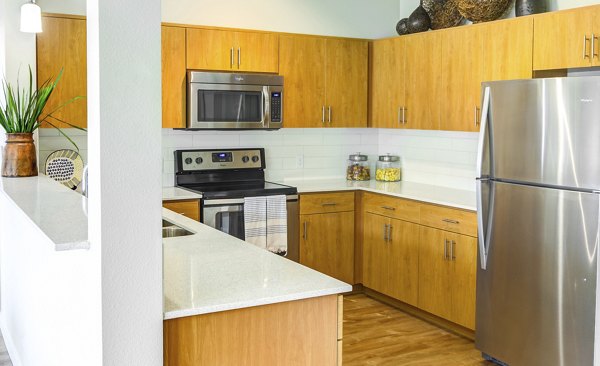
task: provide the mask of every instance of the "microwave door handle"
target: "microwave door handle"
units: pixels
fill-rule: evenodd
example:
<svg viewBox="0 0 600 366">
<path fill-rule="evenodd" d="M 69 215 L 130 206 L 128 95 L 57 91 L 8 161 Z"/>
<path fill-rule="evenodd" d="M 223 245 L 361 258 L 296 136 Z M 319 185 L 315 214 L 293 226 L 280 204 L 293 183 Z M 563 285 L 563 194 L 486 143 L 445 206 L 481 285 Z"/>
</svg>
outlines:
<svg viewBox="0 0 600 366">
<path fill-rule="evenodd" d="M 243 98 L 244 94 L 242 93 L 240 93 L 238 105 L 237 115 L 236 122 L 240 122 L 241 112 L 242 112 Z"/>
<path fill-rule="evenodd" d="M 270 94 L 270 87 L 268 86 L 264 86 L 263 89 L 263 121 L 262 119 L 263 128 L 268 128 L 270 123 L 270 104 L 269 100 Z"/>
</svg>

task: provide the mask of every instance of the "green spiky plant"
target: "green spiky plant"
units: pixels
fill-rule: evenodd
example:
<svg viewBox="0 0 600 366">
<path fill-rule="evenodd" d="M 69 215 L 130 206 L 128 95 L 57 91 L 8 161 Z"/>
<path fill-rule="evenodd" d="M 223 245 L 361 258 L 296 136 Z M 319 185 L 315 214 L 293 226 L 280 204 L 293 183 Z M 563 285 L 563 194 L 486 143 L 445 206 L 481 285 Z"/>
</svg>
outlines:
<svg viewBox="0 0 600 366">
<path fill-rule="evenodd" d="M 78 150 L 78 146 L 62 129 L 57 126 L 58 122 L 62 123 L 74 128 L 85 131 L 85 129 L 58 118 L 53 115 L 67 105 L 83 97 L 76 97 L 69 100 L 60 105 L 52 111 L 42 116 L 43 111 L 46 105 L 62 76 L 63 71 L 61 70 L 55 79 L 49 79 L 43 83 L 35 90 L 33 86 L 33 76 L 31 68 L 29 66 L 29 80 L 28 87 L 21 89 L 18 79 L 15 87 L 9 83 L 4 79 L 2 83 L 2 88 L 4 96 L 4 105 L 0 105 L 0 125 L 8 134 L 15 133 L 32 133 L 40 127 L 44 122 L 58 130 Z"/>
</svg>

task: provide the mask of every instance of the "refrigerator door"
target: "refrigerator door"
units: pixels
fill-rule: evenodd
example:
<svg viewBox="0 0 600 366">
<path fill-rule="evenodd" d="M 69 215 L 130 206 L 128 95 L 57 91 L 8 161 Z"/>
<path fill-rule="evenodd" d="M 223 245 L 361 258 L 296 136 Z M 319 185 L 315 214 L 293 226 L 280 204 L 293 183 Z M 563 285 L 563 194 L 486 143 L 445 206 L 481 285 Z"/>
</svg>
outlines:
<svg viewBox="0 0 600 366">
<path fill-rule="evenodd" d="M 490 86 L 489 108 L 487 116 L 490 156 L 494 161 L 489 162 L 491 177 L 499 180 L 592 190 L 600 189 L 600 166 L 596 159 L 600 154 L 600 76 L 506 81 L 483 83 L 484 88 Z"/>
<path fill-rule="evenodd" d="M 595 300 L 600 201 L 599 194 L 538 187 L 490 181 L 488 190 L 493 193 L 483 197 L 484 202 L 490 197 L 494 198 L 494 204 L 484 204 L 491 218 L 486 229 L 488 253 L 486 270 L 479 266 L 477 276 L 476 347 L 484 353 L 510 365 L 546 366 L 559 365 L 592 365 L 594 360 Z"/>
</svg>

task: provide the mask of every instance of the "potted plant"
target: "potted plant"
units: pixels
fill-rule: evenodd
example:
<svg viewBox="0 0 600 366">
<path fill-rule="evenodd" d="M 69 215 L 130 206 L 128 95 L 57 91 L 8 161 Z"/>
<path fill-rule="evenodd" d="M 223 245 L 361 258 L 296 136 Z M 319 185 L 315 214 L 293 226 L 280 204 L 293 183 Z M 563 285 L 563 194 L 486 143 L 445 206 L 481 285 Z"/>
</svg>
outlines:
<svg viewBox="0 0 600 366">
<path fill-rule="evenodd" d="M 45 82 L 35 90 L 33 86 L 33 76 L 29 67 L 29 86 L 21 89 L 18 81 L 15 87 L 5 80 L 2 85 L 4 100 L 0 105 L 0 125 L 6 132 L 7 136 L 2 159 L 2 177 L 26 177 L 38 175 L 36 152 L 32 134 L 44 122 L 55 128 L 64 136 L 78 149 L 74 141 L 70 138 L 57 126 L 56 121 L 84 131 L 84 129 L 57 118 L 52 114 L 81 97 L 76 97 L 60 105 L 54 110 L 42 117 L 43 110 L 62 76 L 62 70 L 54 80 L 50 79 Z"/>
</svg>

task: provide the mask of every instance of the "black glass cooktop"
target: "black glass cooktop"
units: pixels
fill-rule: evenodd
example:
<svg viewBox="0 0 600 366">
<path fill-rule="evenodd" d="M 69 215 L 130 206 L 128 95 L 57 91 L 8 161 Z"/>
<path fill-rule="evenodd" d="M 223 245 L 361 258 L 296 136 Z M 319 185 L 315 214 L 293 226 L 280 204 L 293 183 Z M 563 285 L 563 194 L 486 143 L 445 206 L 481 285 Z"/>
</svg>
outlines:
<svg viewBox="0 0 600 366">
<path fill-rule="evenodd" d="M 213 199 L 236 198 L 275 195 L 293 195 L 297 194 L 297 189 L 293 187 L 265 181 L 246 181 L 242 182 L 226 182 L 218 183 L 214 182 L 209 184 L 195 185 L 183 185 L 179 187 L 203 194 L 203 199 Z"/>
</svg>

